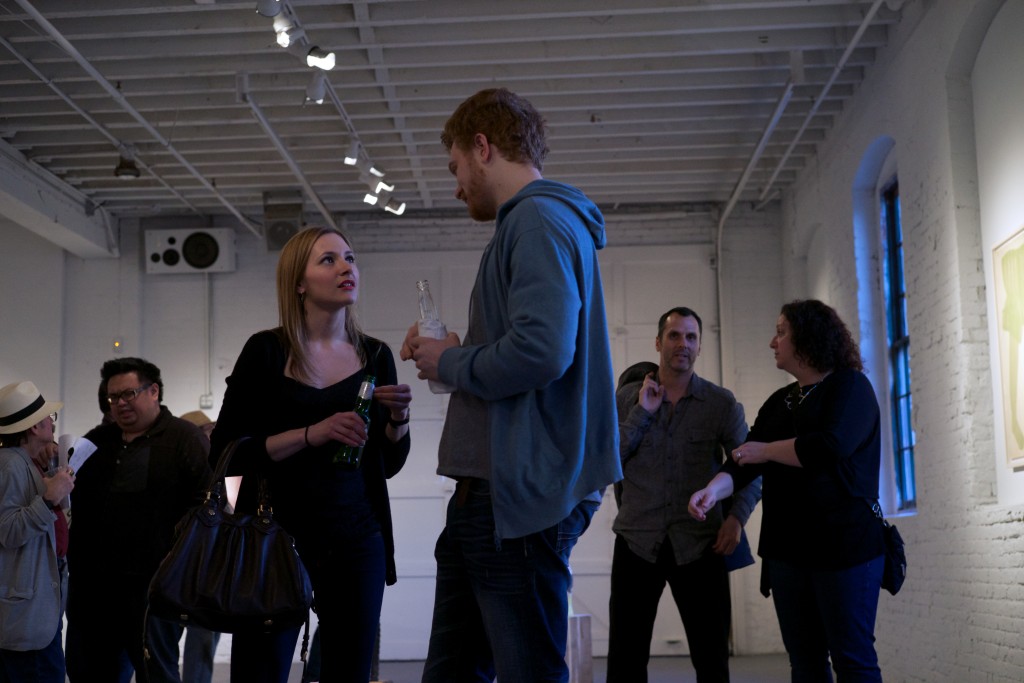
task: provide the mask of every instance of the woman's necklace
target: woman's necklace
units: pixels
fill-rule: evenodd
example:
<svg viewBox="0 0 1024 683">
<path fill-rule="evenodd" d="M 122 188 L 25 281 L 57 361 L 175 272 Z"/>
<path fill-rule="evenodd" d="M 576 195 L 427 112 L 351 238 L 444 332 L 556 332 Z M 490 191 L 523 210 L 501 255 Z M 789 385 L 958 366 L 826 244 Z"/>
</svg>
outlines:
<svg viewBox="0 0 1024 683">
<path fill-rule="evenodd" d="M 802 403 L 805 398 L 810 395 L 810 394 L 821 382 L 819 381 L 810 386 L 805 390 L 802 386 L 797 385 L 797 391 L 798 405 Z"/>
<path fill-rule="evenodd" d="M 824 378 L 823 376 L 822 379 L 806 388 L 797 383 L 794 388 L 786 397 L 786 405 L 788 409 L 793 410 L 795 406 L 799 406 L 811 393 L 816 388 L 820 385 Z"/>
</svg>

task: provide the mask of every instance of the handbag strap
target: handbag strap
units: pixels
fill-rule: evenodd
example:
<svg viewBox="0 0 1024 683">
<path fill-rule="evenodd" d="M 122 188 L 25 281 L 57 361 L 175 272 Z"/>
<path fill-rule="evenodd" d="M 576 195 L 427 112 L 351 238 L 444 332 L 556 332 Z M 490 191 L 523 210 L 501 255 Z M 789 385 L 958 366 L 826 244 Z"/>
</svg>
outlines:
<svg viewBox="0 0 1024 683">
<path fill-rule="evenodd" d="M 208 484 L 204 503 L 218 509 L 223 508 L 224 479 L 231 460 L 240 445 L 249 439 L 249 437 L 240 437 L 229 442 L 222 451 Z M 260 473 L 256 475 L 258 484 L 258 514 L 272 517 L 272 508 L 270 504 L 270 493 L 269 486 L 264 475 Z"/>
<path fill-rule="evenodd" d="M 881 522 L 884 528 L 888 528 L 890 524 L 885 518 L 884 514 L 877 499 L 870 499 L 864 498 L 865 503 L 868 504 L 874 514 Z"/>
</svg>

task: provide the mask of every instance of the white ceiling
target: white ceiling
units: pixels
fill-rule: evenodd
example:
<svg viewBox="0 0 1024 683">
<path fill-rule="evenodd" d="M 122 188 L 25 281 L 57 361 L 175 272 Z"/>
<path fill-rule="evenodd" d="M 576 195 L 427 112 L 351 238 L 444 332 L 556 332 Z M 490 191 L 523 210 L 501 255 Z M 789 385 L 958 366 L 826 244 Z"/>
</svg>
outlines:
<svg viewBox="0 0 1024 683">
<path fill-rule="evenodd" d="M 821 142 L 899 20 L 902 1 L 860 0 L 376 0 L 361 2 L 284 0 L 313 43 L 336 52 L 337 67 L 326 75 L 336 97 L 318 105 L 303 102 L 314 70 L 275 43 L 273 20 L 255 13 L 256 0 L 0 0 L 0 137 L 8 162 L 23 165 L 38 184 L 46 171 L 74 189 L 65 193 L 113 217 L 234 213 L 258 228 L 264 219 L 264 192 L 302 191 L 307 219 L 318 220 L 322 208 L 334 214 L 365 211 L 366 182 L 341 159 L 355 137 L 413 215 L 459 208 L 438 131 L 461 99 L 484 87 L 505 86 L 528 97 L 549 120 L 551 150 L 544 174 L 579 186 L 604 207 L 666 207 L 696 203 L 728 203 L 731 198 L 758 204 L 786 187 Z M 113 177 L 120 144 L 134 145 L 143 175 L 131 181 Z M 773 114 L 793 78 L 792 96 L 772 126 Z M 762 157 L 755 158 L 767 129 Z"/>
</svg>

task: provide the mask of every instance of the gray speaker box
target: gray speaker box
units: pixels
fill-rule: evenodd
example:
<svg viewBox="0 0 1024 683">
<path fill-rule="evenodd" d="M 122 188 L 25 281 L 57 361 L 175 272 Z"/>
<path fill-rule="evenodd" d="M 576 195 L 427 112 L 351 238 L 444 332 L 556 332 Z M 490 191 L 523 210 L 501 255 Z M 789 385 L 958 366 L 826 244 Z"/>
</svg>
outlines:
<svg viewBox="0 0 1024 683">
<path fill-rule="evenodd" d="M 291 203 L 287 204 L 264 204 L 264 235 L 267 251 L 280 251 L 288 240 L 303 228 L 303 207 L 301 203 Z"/>
<path fill-rule="evenodd" d="M 235 270 L 236 256 L 236 234 L 233 228 L 198 228 L 192 229 L 146 230 L 144 235 L 145 263 L 146 272 L 153 275 L 199 273 L 204 272 L 231 272 Z"/>
</svg>

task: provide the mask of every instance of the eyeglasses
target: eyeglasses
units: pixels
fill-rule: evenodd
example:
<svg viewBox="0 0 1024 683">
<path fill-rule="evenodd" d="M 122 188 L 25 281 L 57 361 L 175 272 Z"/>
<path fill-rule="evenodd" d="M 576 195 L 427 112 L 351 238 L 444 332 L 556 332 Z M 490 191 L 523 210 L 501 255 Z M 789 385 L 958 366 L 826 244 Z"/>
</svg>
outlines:
<svg viewBox="0 0 1024 683">
<path fill-rule="evenodd" d="M 49 416 L 54 423 L 56 422 L 58 417 L 58 412 L 54 412 L 49 414 Z"/>
<path fill-rule="evenodd" d="M 133 389 L 125 390 L 119 393 L 106 395 L 107 400 L 112 406 L 122 400 L 126 403 L 130 403 L 136 399 L 138 395 L 147 390 L 154 384 L 152 382 L 146 385 Z"/>
</svg>

